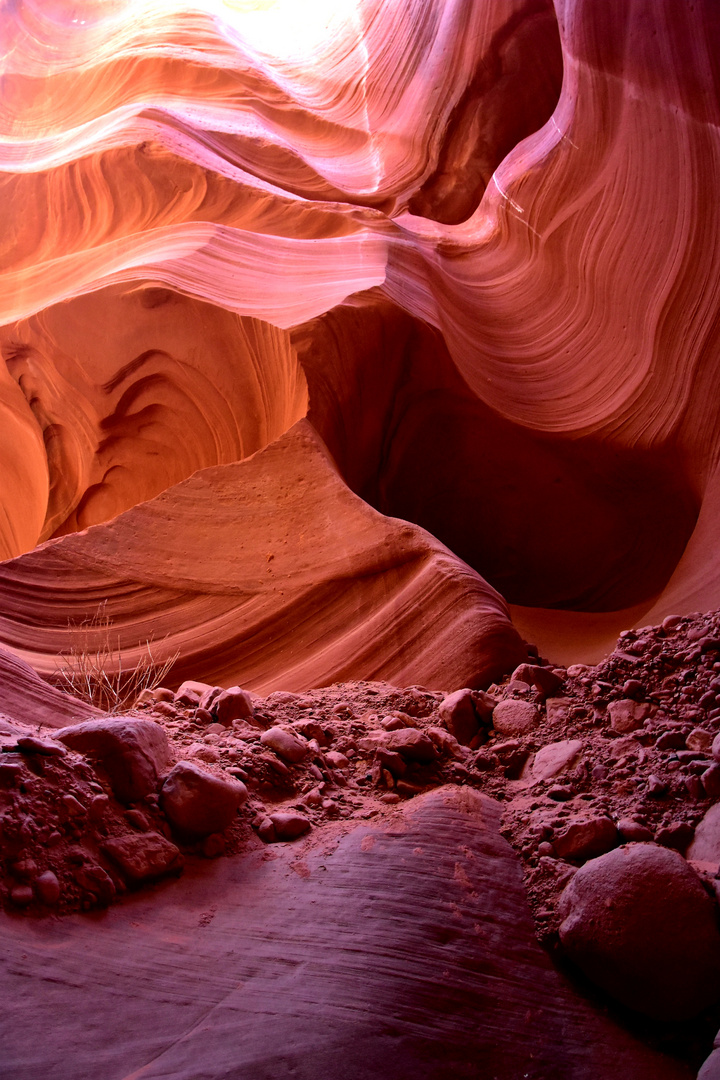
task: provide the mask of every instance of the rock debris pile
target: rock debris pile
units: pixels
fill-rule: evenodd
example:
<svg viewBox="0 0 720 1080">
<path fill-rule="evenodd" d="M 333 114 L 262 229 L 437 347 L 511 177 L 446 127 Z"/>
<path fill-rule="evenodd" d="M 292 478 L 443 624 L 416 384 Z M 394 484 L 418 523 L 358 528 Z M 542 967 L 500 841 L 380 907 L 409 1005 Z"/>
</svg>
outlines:
<svg viewBox="0 0 720 1080">
<path fill-rule="evenodd" d="M 666 618 L 662 625 L 623 633 L 613 653 L 597 666 L 552 667 L 529 645 L 527 659 L 503 683 L 446 694 L 417 687 L 401 689 L 382 683 L 344 683 L 299 694 L 278 691 L 262 699 L 241 689 L 186 682 L 175 692 L 164 688 L 142 694 L 132 715 L 102 717 L 58 730 L 31 731 L 1 720 L 0 800 L 1 897 L 8 909 L 64 912 L 107 905 L 125 891 L 182 872 L 185 859 L 218 857 L 273 843 L 293 842 L 394 812 L 394 805 L 441 784 L 470 785 L 504 803 L 504 832 L 524 863 L 528 892 L 540 939 L 561 947 L 599 984 L 653 1017 L 690 1015 L 714 999 L 720 956 L 716 911 L 720 866 L 720 614 Z M 692 987 L 672 994 L 650 961 L 665 927 L 685 923 L 694 940 L 678 944 Z M 645 933 L 632 935 L 638 949 L 645 949 L 645 983 L 634 985 L 615 955 L 634 956 L 621 943 L 636 923 Z"/>
</svg>

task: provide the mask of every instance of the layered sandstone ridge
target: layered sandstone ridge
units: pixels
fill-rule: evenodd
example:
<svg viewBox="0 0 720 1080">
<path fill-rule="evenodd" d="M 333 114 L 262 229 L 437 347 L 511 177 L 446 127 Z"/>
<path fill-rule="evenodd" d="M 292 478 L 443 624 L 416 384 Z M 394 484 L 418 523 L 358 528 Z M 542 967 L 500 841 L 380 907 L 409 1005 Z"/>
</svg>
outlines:
<svg viewBox="0 0 720 1080">
<path fill-rule="evenodd" d="M 107 599 L 128 649 L 136 648 L 151 620 L 180 652 L 184 671 L 222 641 L 251 638 L 258 622 L 220 631 L 234 549 L 219 550 L 221 531 L 179 551 L 143 533 L 157 504 L 177 534 L 182 485 L 199 470 L 224 469 L 237 480 L 242 515 L 264 517 L 236 464 L 277 447 L 266 460 L 283 460 L 287 432 L 306 414 L 331 456 L 326 479 L 339 501 L 310 567 L 299 534 L 286 524 L 300 578 L 327 583 L 337 538 L 355 531 L 353 497 L 431 533 L 429 563 L 459 557 L 440 589 L 433 574 L 413 577 L 414 630 L 399 608 L 384 620 L 395 642 L 385 662 L 345 632 L 346 658 L 312 666 L 298 679 L 405 677 L 431 682 L 452 651 L 487 659 L 460 662 L 444 683 L 482 677 L 501 661 L 493 621 L 449 642 L 474 606 L 506 616 L 494 588 L 510 603 L 518 628 L 561 661 L 599 656 L 623 626 L 720 604 L 720 576 L 713 544 L 717 482 L 718 210 L 712 198 L 719 165 L 717 13 L 709 0 L 687 7 L 665 0 L 596 6 L 586 0 L 356 1 L 298 8 L 282 0 L 220 4 L 206 0 L 163 7 L 127 0 L 114 6 L 18 4 L 5 18 L 0 146 L 3 230 L 0 252 L 2 552 L 6 557 L 3 642 L 47 668 L 64 639 L 60 626 L 72 580 L 71 618 L 88 618 Z M 379 617 L 388 569 L 363 529 L 363 574 L 344 592 L 348 627 Z M 279 645 L 259 666 L 292 681 L 306 661 L 280 659 Z M 251 591 L 263 611 L 277 611 L 269 578 L 258 576 Z M 206 596 L 215 598 L 179 623 L 180 595 Z M 302 619 L 310 652 L 326 633 L 307 612 Z M 112 570 L 101 550 L 110 536 L 124 537 Z M 61 581 L 56 566 L 74 565 L 82 547 L 82 568 Z M 219 658 L 212 678 L 238 677 Z M 204 563 L 220 569 L 211 587 L 201 577 Z M 309 488 L 301 517 L 316 518 Z M 60 544 L 27 554 L 51 537 Z"/>
</svg>

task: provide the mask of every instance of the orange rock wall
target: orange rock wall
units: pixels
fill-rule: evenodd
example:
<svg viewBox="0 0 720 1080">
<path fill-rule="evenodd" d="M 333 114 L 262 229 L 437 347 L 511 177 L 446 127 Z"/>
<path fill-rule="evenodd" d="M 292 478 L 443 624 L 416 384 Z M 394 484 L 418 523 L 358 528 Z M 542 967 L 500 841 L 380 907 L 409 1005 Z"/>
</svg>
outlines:
<svg viewBox="0 0 720 1080">
<path fill-rule="evenodd" d="M 524 653 L 511 623 L 560 662 L 598 657 L 620 629 L 668 614 L 720 606 L 717 544 L 718 219 L 720 16 L 713 1 L 590 0 L 317 0 L 300 8 L 287 0 L 182 0 L 158 7 L 147 0 L 40 4 L 26 0 L 2 12 L 0 135 L 0 555 L 0 642 L 46 672 L 73 638 L 73 624 L 107 603 L 130 656 L 153 634 L 179 650 L 182 673 L 262 687 L 302 687 L 342 677 L 409 679 L 446 687 L 481 682 Z M 253 566 L 274 552 L 282 531 L 284 594 Z"/>
</svg>

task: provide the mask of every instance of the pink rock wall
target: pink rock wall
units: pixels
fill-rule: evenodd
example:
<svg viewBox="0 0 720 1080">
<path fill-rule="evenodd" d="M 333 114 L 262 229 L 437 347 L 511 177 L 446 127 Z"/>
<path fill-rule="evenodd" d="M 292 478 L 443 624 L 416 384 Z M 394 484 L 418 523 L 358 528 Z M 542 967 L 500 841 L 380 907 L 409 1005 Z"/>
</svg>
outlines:
<svg viewBox="0 0 720 1080">
<path fill-rule="evenodd" d="M 129 657 L 152 635 L 180 653 L 177 675 L 263 688 L 301 688 L 343 678 L 385 678 L 452 687 L 489 681 L 524 655 L 516 628 L 560 662 L 599 657 L 622 627 L 720 604 L 715 528 L 717 498 L 718 213 L 719 15 L 713 2 L 520 0 L 347 0 L 341 3 L 147 3 L 20 3 L 4 10 L 0 120 L 0 410 L 0 642 L 46 673 L 73 641 L 74 627 L 105 603 Z"/>
</svg>

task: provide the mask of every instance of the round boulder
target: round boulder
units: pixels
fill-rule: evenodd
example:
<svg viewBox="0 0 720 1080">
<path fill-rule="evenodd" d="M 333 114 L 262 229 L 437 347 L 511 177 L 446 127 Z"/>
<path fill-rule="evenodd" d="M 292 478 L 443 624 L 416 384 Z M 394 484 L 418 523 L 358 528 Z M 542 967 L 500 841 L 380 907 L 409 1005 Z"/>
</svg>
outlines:
<svg viewBox="0 0 720 1080">
<path fill-rule="evenodd" d="M 304 761 L 308 754 L 309 750 L 307 743 L 303 740 L 279 727 L 273 727 L 262 733 L 260 741 L 263 745 L 275 751 L 275 753 L 289 763 L 298 764 Z"/>
<path fill-rule="evenodd" d="M 561 896 L 558 910 L 562 921 L 559 929 L 560 939 L 569 958 L 592 980 L 625 1005 L 647 1015 L 662 1020 L 680 1020 L 690 1018 L 720 998 L 720 934 L 717 927 L 715 905 L 696 875 L 679 853 L 647 842 L 624 846 L 592 860 L 579 869 Z"/>
<path fill-rule="evenodd" d="M 506 736 L 521 735 L 531 730 L 538 722 L 540 717 L 537 708 L 529 702 L 515 699 L 507 699 L 499 703 L 493 710 L 492 719 L 493 726 L 497 732 Z"/>
<path fill-rule="evenodd" d="M 239 780 L 223 779 L 206 772 L 191 762 L 179 762 L 168 775 L 161 790 L 161 806 L 171 824 L 184 833 L 199 836 L 222 832 L 234 819 L 236 811 L 248 799 L 248 790 Z"/>
</svg>

